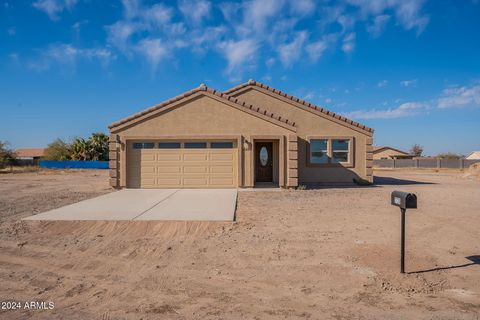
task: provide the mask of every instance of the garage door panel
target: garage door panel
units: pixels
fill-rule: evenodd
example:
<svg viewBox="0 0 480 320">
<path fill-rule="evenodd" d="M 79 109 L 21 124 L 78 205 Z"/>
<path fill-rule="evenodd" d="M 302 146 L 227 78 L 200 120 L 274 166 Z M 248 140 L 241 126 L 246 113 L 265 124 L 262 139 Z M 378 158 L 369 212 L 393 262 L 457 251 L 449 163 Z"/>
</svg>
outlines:
<svg viewBox="0 0 480 320">
<path fill-rule="evenodd" d="M 141 156 L 141 160 L 142 162 L 146 161 L 147 162 L 149 161 L 154 162 L 155 160 L 156 155 L 155 154 L 147 153 L 142 153 Z"/>
<path fill-rule="evenodd" d="M 214 153 L 210 154 L 210 160 L 215 162 L 218 161 L 225 161 L 230 162 L 234 160 L 234 155 L 231 153 Z"/>
<path fill-rule="evenodd" d="M 231 177 L 210 177 L 209 181 L 211 186 L 221 187 L 224 186 L 230 186 L 235 183 Z"/>
<path fill-rule="evenodd" d="M 182 172 L 182 167 L 180 166 L 171 166 L 165 165 L 167 166 L 157 166 L 157 173 L 162 174 L 160 173 L 166 174 L 173 173 L 178 174 Z"/>
<path fill-rule="evenodd" d="M 183 160 L 186 161 L 196 161 L 194 162 L 203 161 L 208 161 L 208 155 L 207 153 L 203 153 L 199 154 L 193 153 L 194 154 L 186 153 L 188 154 L 184 154 Z"/>
<path fill-rule="evenodd" d="M 183 185 L 186 187 L 207 187 L 208 185 L 208 177 L 184 177 L 183 180 Z"/>
<path fill-rule="evenodd" d="M 157 144 L 154 149 L 133 149 L 131 142 L 127 147 L 127 187 L 154 188 L 229 188 L 236 187 L 238 183 L 238 156 L 237 149 L 218 149 L 212 148 L 207 143 L 207 148 L 199 149 L 187 149 L 183 148 L 169 149 L 160 149 Z"/>
<path fill-rule="evenodd" d="M 179 153 L 168 153 L 164 154 L 158 154 L 157 156 L 157 160 L 158 162 L 171 161 L 179 161 L 182 159 L 182 155 Z"/>
<path fill-rule="evenodd" d="M 216 165 L 210 167 L 210 173 L 219 173 L 223 174 L 228 173 L 234 173 L 234 169 L 233 166 L 229 165 L 222 166 Z"/>
<path fill-rule="evenodd" d="M 165 177 L 163 178 L 157 178 L 157 186 L 164 187 L 175 187 L 182 184 L 182 179 L 179 177 Z"/>
<path fill-rule="evenodd" d="M 183 168 L 183 173 L 187 174 L 190 173 L 208 173 L 208 166 L 195 166 L 185 165 Z"/>
</svg>

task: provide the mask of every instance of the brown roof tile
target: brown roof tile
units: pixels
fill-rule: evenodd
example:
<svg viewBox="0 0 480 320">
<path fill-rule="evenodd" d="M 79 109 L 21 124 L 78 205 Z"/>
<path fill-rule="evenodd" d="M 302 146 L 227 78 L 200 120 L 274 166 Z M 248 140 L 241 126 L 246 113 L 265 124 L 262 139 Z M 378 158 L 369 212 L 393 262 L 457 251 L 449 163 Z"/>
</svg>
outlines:
<svg viewBox="0 0 480 320">
<path fill-rule="evenodd" d="M 227 90 L 223 92 L 226 94 L 230 94 L 234 92 L 244 88 L 248 86 L 256 86 L 267 90 L 285 97 L 297 103 L 301 104 L 305 106 L 321 112 L 327 115 L 347 123 L 350 125 L 357 127 L 368 132 L 373 133 L 375 130 L 364 125 L 344 117 L 337 114 L 322 107 L 317 106 L 306 101 L 283 92 L 277 89 L 273 88 L 261 83 L 254 80 L 250 80 L 247 82 Z"/>
</svg>

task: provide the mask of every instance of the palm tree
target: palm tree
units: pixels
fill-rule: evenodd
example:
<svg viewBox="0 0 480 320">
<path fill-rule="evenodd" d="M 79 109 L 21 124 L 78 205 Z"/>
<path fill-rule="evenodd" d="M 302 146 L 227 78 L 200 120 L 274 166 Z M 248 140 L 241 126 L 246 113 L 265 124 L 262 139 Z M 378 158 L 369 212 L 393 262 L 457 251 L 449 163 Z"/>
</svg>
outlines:
<svg viewBox="0 0 480 320">
<path fill-rule="evenodd" d="M 108 160 L 108 137 L 106 134 L 102 133 L 93 133 L 91 137 L 90 137 L 88 141 L 89 143 L 90 159 L 93 160 Z"/>
<path fill-rule="evenodd" d="M 90 160 L 90 145 L 89 141 L 82 138 L 75 138 L 71 145 L 71 156 L 73 160 Z"/>
</svg>

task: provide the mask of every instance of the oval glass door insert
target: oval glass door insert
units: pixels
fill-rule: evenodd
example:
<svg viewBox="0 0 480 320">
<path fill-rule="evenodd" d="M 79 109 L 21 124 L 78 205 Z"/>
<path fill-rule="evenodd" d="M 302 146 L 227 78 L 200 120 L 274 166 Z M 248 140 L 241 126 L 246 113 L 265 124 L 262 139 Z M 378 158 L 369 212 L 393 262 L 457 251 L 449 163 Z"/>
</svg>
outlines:
<svg viewBox="0 0 480 320">
<path fill-rule="evenodd" d="M 268 161 L 268 157 L 269 157 L 267 149 L 265 146 L 263 146 L 260 151 L 259 155 L 261 164 L 262 166 L 266 166 Z"/>
</svg>

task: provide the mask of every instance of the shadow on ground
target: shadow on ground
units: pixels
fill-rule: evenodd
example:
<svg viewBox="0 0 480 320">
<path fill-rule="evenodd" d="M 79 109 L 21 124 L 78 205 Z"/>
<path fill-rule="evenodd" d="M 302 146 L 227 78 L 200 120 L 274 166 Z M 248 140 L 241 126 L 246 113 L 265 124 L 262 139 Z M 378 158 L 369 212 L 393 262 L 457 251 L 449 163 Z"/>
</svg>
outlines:
<svg viewBox="0 0 480 320">
<path fill-rule="evenodd" d="M 460 265 L 456 265 L 444 267 L 439 267 L 430 269 L 408 272 L 410 274 L 417 274 L 430 272 L 446 270 L 460 268 L 466 267 L 474 265 L 480 265 L 480 255 L 476 255 L 472 256 L 464 257 L 472 262 L 463 264 Z"/>
<path fill-rule="evenodd" d="M 406 185 L 427 184 L 436 184 L 432 182 L 419 181 L 413 180 L 399 179 L 391 177 L 374 176 L 374 184 L 377 185 Z"/>
</svg>

